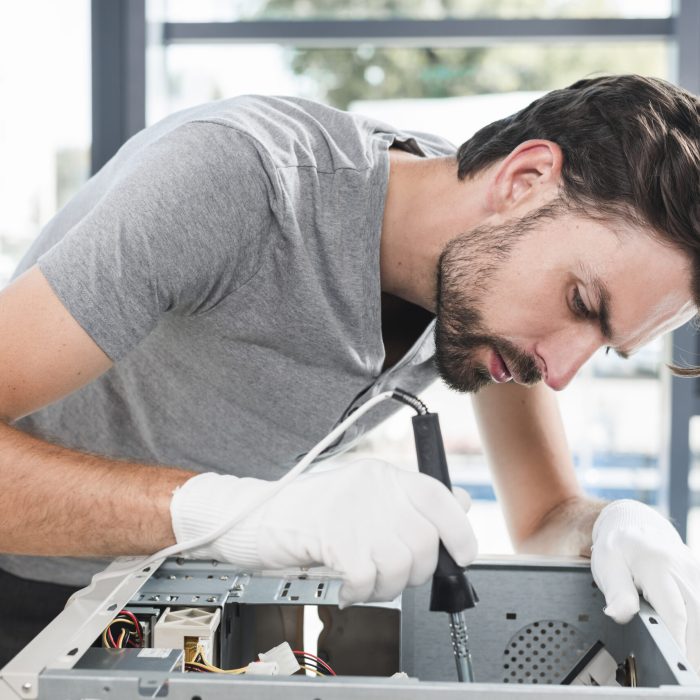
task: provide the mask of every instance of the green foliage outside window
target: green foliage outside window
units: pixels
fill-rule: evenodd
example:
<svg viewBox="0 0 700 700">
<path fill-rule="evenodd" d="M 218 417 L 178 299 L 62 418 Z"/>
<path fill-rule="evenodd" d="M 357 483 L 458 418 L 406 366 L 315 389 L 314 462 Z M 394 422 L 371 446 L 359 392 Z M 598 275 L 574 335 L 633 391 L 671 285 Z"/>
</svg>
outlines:
<svg viewBox="0 0 700 700">
<path fill-rule="evenodd" d="M 617 72 L 633 72 L 661 76 L 666 73 L 666 49 L 662 43 L 585 43 L 572 41 L 547 45 L 534 43 L 522 44 L 514 42 L 482 47 L 455 48 L 451 47 L 385 48 L 362 45 L 355 48 L 321 49 L 289 49 L 289 60 L 292 71 L 314 85 L 315 96 L 339 108 L 346 108 L 352 101 L 360 99 L 415 98 L 435 98 L 521 90 L 547 90 L 566 85 L 583 76 Z M 271 19 L 331 18 L 335 19 L 393 17 L 415 18 L 547 16 L 572 17 L 600 17 L 615 14 L 616 0 L 589 0 L 575 3 L 557 0 L 376 0 L 360 5 L 342 0 L 269 0 L 257 8 L 255 16 Z"/>
</svg>

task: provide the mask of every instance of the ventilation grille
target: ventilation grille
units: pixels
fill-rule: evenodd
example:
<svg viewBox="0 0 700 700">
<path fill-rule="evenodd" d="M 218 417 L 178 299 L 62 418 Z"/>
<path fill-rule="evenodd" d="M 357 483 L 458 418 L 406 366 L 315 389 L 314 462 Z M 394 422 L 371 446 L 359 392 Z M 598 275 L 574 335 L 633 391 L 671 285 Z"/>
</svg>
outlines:
<svg viewBox="0 0 700 700">
<path fill-rule="evenodd" d="M 503 660 L 503 678 L 503 683 L 559 684 L 590 645 L 580 630 L 566 622 L 554 620 L 541 620 L 533 622 L 522 628 L 512 637 L 504 651 Z"/>
</svg>

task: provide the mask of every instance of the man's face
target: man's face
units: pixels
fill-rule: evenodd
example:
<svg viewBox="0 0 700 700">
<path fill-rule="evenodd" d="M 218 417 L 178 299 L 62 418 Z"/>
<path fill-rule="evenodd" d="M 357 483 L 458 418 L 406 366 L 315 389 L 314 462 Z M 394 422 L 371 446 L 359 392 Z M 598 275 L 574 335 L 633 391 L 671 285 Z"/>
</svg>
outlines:
<svg viewBox="0 0 700 700">
<path fill-rule="evenodd" d="M 660 334 L 683 324 L 697 311 L 691 301 L 691 274 L 686 256 L 633 225 L 596 221 L 571 212 L 561 211 L 548 217 L 536 212 L 506 225 L 478 227 L 448 242 L 439 260 L 436 338 L 436 362 L 444 381 L 458 390 L 472 392 L 491 382 L 514 381 L 528 385 L 542 380 L 556 391 L 565 387 L 583 364 L 600 346 L 609 346 L 625 357 Z"/>
</svg>

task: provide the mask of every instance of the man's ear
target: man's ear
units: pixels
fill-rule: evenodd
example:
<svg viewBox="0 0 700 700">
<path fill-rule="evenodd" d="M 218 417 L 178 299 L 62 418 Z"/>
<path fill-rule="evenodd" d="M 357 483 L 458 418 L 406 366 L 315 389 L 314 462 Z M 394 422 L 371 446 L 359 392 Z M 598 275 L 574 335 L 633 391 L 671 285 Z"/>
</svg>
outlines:
<svg viewBox="0 0 700 700">
<path fill-rule="evenodd" d="M 555 195 L 559 186 L 563 161 L 563 154 L 559 145 L 551 141 L 538 139 L 525 141 L 519 145 L 498 165 L 493 174 L 490 196 L 492 209 L 501 213 L 507 213 L 512 209 L 527 205 L 531 200 L 537 206 L 541 205 L 540 200 L 545 201 Z"/>
</svg>

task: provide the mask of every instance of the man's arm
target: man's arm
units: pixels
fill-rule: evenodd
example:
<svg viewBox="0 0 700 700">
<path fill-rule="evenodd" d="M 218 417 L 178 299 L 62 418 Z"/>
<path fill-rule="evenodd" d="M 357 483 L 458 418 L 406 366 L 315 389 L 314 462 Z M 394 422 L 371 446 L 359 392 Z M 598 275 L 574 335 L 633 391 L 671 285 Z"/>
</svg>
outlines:
<svg viewBox="0 0 700 700">
<path fill-rule="evenodd" d="M 477 417 L 493 471 L 496 488 L 503 504 L 511 536 L 517 550 L 525 552 L 592 556 L 591 572 L 606 601 L 605 613 L 618 622 L 627 623 L 639 609 L 639 591 L 643 594 L 665 623 L 693 666 L 700 670 L 700 595 L 693 583 L 700 580 L 700 563 L 680 538 L 671 523 L 647 506 L 635 501 L 615 501 L 603 509 L 606 504 L 586 498 L 577 484 L 554 394 L 544 384 L 529 388 L 516 385 L 502 384 L 486 388 L 475 397 Z"/>
<path fill-rule="evenodd" d="M 172 491 L 192 476 L 191 472 L 169 467 L 158 467 L 102 458 L 59 447 L 27 435 L 7 424 L 83 387 L 110 368 L 110 360 L 65 309 L 38 268 L 34 266 L 0 293 L 0 551 L 8 553 L 88 556 L 150 553 L 175 542 L 169 510 Z"/>
<path fill-rule="evenodd" d="M 590 556 L 591 534 L 594 522 L 605 503 L 588 498 L 577 482 L 554 392 L 542 383 L 530 388 L 511 383 L 488 386 L 477 393 L 473 399 L 479 429 L 494 478 L 495 489 L 502 504 L 511 538 L 517 551 L 523 552 Z"/>
</svg>

